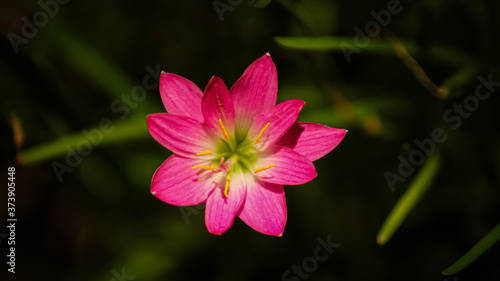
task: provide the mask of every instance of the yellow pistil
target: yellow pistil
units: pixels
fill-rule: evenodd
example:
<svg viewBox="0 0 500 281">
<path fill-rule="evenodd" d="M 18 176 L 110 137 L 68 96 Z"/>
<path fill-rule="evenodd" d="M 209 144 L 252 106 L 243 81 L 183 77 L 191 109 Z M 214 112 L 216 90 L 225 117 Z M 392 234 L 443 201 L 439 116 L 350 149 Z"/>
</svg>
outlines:
<svg viewBox="0 0 500 281">
<path fill-rule="evenodd" d="M 257 173 L 271 168 L 275 166 L 275 164 L 272 164 L 267 166 L 261 167 L 260 167 L 254 170 L 254 173 Z"/>
<path fill-rule="evenodd" d="M 225 185 L 225 187 L 224 194 L 227 199 L 228 196 L 228 191 L 231 178 L 229 174 L 227 174 Z"/>
<path fill-rule="evenodd" d="M 218 121 L 220 125 L 221 130 L 227 142 L 228 140 L 229 142 L 229 136 L 223 124 L 221 119 L 218 119 Z"/>
<path fill-rule="evenodd" d="M 214 171 L 218 168 L 213 164 L 209 165 L 211 166 L 205 166 L 201 165 L 197 166 L 193 166 L 192 169 L 200 169 Z"/>
<path fill-rule="evenodd" d="M 257 144 L 259 142 L 263 135 L 265 131 L 268 127 L 270 124 L 270 122 L 268 122 L 265 126 L 260 132 L 257 137 L 254 144 Z"/>
<path fill-rule="evenodd" d="M 210 150 L 208 150 L 203 152 L 197 153 L 195 153 L 199 156 L 206 155 L 211 155 L 212 153 L 212 151 Z"/>
</svg>

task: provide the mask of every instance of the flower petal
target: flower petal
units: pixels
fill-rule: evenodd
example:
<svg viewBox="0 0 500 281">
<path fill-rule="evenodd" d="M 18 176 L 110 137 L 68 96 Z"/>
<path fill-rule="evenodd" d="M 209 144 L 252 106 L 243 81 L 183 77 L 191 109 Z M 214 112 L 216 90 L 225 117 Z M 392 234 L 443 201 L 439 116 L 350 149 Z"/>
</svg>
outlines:
<svg viewBox="0 0 500 281">
<path fill-rule="evenodd" d="M 209 193 L 215 187 L 208 181 L 201 181 L 197 180 L 207 172 L 199 169 L 192 169 L 193 166 L 204 164 L 198 160 L 180 157 L 172 154 L 156 171 L 152 178 L 151 193 L 158 198 L 166 203 L 178 206 L 188 206 L 200 204 L 206 201 Z"/>
<path fill-rule="evenodd" d="M 158 113 L 147 116 L 147 123 L 150 133 L 154 139 L 171 151 L 180 156 L 191 158 L 201 158 L 196 154 L 210 150 L 214 145 L 216 137 L 215 135 L 206 125 L 188 117 L 180 116 L 164 113 Z M 210 158 L 210 155 L 205 155 L 204 158 Z"/>
<path fill-rule="evenodd" d="M 266 113 L 276 105 L 277 95 L 277 88 L 278 84 L 276 67 L 269 53 L 266 53 L 263 57 L 259 58 L 250 65 L 232 87 L 230 93 L 233 99 L 236 112 L 236 116 L 235 127 L 244 131 L 248 130 L 259 116 Z"/>
<path fill-rule="evenodd" d="M 249 136 L 259 139 L 257 146 L 262 150 L 266 149 L 274 144 L 278 139 L 284 135 L 291 126 L 295 123 L 302 108 L 305 104 L 305 102 L 301 100 L 287 100 L 274 107 L 271 111 L 264 115 L 261 115 L 256 121 L 249 132 Z M 261 131 L 265 128 L 265 131 Z"/>
<path fill-rule="evenodd" d="M 201 110 L 201 104 L 203 93 L 194 83 L 182 77 L 172 73 L 162 72 L 160 79 L 160 92 L 163 103 L 168 113 L 169 113 L 181 116 L 187 116 L 203 123 L 203 118 Z"/>
<path fill-rule="evenodd" d="M 221 78 L 214 76 L 209 82 L 206 87 L 202 102 L 202 111 L 205 122 L 220 138 L 225 138 L 225 133 L 233 134 L 234 128 L 235 111 L 233 102 L 225 84 L 224 83 Z M 222 132 L 224 127 L 227 132 Z M 220 119 L 223 125 L 219 124 Z"/>
<path fill-rule="evenodd" d="M 314 165 L 308 158 L 289 148 L 275 145 L 259 155 L 259 159 L 253 168 L 255 168 L 256 176 L 264 181 L 271 183 L 287 185 L 298 185 L 306 183 L 314 179 L 317 175 Z M 261 171 L 256 170 L 259 168 L 263 168 L 266 167 L 270 167 Z"/>
<path fill-rule="evenodd" d="M 332 128 L 324 125 L 308 122 L 297 122 L 287 131 L 285 135 L 276 142 L 276 145 L 284 146 L 290 148 L 299 153 L 314 161 L 324 156 L 336 147 L 342 140 L 345 137 L 347 130 Z"/>
<path fill-rule="evenodd" d="M 287 210 L 284 190 L 283 185 L 278 185 L 257 180 L 255 180 L 254 185 L 248 187 L 245 201 L 238 216 L 248 225 L 257 231 L 264 234 L 277 236 L 281 237 L 285 227 L 287 219 Z"/>
<path fill-rule="evenodd" d="M 219 188 L 215 188 L 208 198 L 206 206 L 205 219 L 206 225 L 209 232 L 215 234 L 221 234 L 227 231 L 232 225 L 236 215 L 239 211 L 246 197 L 246 186 L 242 176 L 235 175 L 231 180 L 228 192 L 228 197 L 225 197 L 224 192 L 224 188 L 225 182 L 223 181 L 219 183 Z"/>
</svg>

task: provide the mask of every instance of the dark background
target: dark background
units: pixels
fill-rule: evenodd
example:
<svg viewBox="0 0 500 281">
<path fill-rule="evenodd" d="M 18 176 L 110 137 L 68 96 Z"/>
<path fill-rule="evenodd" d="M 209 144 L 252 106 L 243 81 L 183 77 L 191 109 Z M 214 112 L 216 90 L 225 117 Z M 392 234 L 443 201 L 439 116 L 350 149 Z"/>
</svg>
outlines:
<svg viewBox="0 0 500 281">
<path fill-rule="evenodd" d="M 307 280 L 500 280 L 500 249 L 497 244 L 456 276 L 446 277 L 439 273 L 457 260 L 499 222 L 500 148 L 498 93 L 494 92 L 454 130 L 442 114 L 475 93 L 479 75 L 500 82 L 498 1 L 401 1 L 402 12 L 392 16 L 387 29 L 348 63 L 341 50 L 296 50 L 277 43 L 275 36 L 331 36 L 353 40 L 356 26 L 363 29 L 373 18 L 369 11 L 386 9 L 389 1 L 328 1 L 324 0 L 274 1 L 261 10 L 244 2 L 223 13 L 223 22 L 211 1 L 74 1 L 58 5 L 58 11 L 15 51 L 9 37 L 22 35 L 24 17 L 32 23 L 34 15 L 43 9 L 37 1 L 2 0 L 0 14 L 1 150 L 3 171 L 13 165 L 16 169 L 16 274 L 7 273 L 7 239 L 0 239 L 1 280 L 110 280 L 123 271 L 139 280 L 281 280 L 283 273 L 314 254 L 318 237 L 342 244 L 324 261 L 320 262 Z M 191 213 L 186 221 L 179 207 L 167 205 L 149 194 L 151 175 L 171 153 L 153 140 L 147 132 L 145 115 L 164 111 L 157 88 L 148 91 L 145 99 L 128 106 L 129 115 L 111 105 L 125 105 L 123 99 L 137 86 L 141 86 L 148 66 L 184 76 L 203 88 L 214 74 L 231 86 L 249 64 L 269 51 L 279 71 L 279 100 L 302 99 L 307 103 L 298 119 L 350 130 L 336 150 L 315 162 L 319 177 L 304 186 L 286 187 L 288 222 L 282 239 L 255 232 L 238 219 L 228 232 L 218 237 L 207 232 L 202 209 L 182 209 Z M 449 138 L 437 146 L 443 162 L 431 187 L 386 246 L 377 245 L 376 236 L 387 215 L 415 177 L 415 173 L 391 189 L 383 174 L 388 171 L 397 174 L 399 154 L 406 158 L 415 147 L 415 140 L 429 139 L 434 128 L 442 128 Z M 446 97 L 438 97 L 421 84 L 415 75 L 392 50 L 378 51 L 374 43 L 386 43 L 394 35 L 418 48 L 409 52 L 435 84 L 448 91 Z M 53 168 L 55 161 L 67 166 L 68 148 L 87 140 L 82 130 L 93 131 L 106 117 L 113 123 L 112 133 L 103 133 L 102 141 L 59 178 Z M 7 188 L 1 192 L 1 221 L 7 221 Z"/>
</svg>

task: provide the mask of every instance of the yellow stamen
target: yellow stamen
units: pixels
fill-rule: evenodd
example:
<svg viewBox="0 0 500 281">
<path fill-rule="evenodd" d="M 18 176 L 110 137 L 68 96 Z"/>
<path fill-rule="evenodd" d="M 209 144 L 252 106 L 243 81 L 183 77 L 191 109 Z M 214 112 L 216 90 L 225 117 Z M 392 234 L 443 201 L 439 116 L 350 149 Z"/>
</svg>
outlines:
<svg viewBox="0 0 500 281">
<path fill-rule="evenodd" d="M 203 152 L 197 153 L 195 153 L 199 156 L 206 155 L 211 155 L 212 153 L 212 151 L 210 150 L 208 150 Z"/>
<path fill-rule="evenodd" d="M 231 178 L 229 174 L 227 174 L 225 186 L 224 194 L 226 198 L 228 197 L 228 193 L 229 185 Z"/>
<path fill-rule="evenodd" d="M 193 166 L 192 169 L 198 169 L 198 168 L 200 169 L 214 171 L 216 170 L 216 166 L 213 164 L 209 165 L 211 166 L 205 166 L 201 165 L 197 166 Z"/>
<path fill-rule="evenodd" d="M 229 136 L 223 124 L 221 119 L 218 120 L 218 121 L 220 125 L 221 130 L 227 142 L 228 140 L 229 142 Z"/>
<path fill-rule="evenodd" d="M 270 124 L 270 122 L 268 122 L 265 126 L 260 132 L 257 137 L 254 144 L 257 144 L 259 142 L 263 135 L 265 131 L 268 127 Z"/>
<path fill-rule="evenodd" d="M 254 173 L 257 173 L 271 168 L 275 166 L 275 164 L 272 164 L 267 166 L 261 167 L 260 167 L 254 170 Z"/>
</svg>

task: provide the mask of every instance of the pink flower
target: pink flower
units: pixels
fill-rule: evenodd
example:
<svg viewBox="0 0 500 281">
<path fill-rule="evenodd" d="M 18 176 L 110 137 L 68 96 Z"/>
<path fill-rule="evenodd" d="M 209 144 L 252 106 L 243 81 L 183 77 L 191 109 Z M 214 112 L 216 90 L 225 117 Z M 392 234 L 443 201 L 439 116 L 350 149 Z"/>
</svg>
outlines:
<svg viewBox="0 0 500 281">
<path fill-rule="evenodd" d="M 206 202 L 205 220 L 208 231 L 214 234 L 221 234 L 228 230 L 237 216 L 255 230 L 268 235 L 282 236 L 287 218 L 287 211 L 283 185 L 300 185 L 310 181 L 318 175 L 312 162 L 322 157 L 336 147 L 346 134 L 346 130 L 333 128 L 309 122 L 295 122 L 305 102 L 301 100 L 289 100 L 276 105 L 277 95 L 277 70 L 269 52 L 251 64 L 229 91 L 220 77 L 212 77 L 203 93 L 193 82 L 174 74 L 162 72 L 160 82 L 160 94 L 167 113 L 150 114 L 147 118 L 148 129 L 153 138 L 174 153 L 158 168 L 153 177 L 151 193 L 168 204 L 179 206 L 197 205 Z"/>
</svg>

